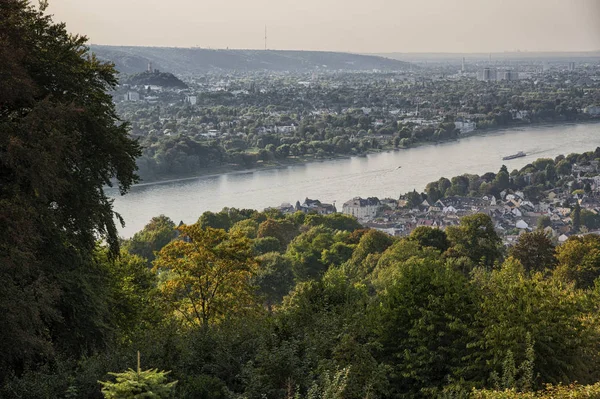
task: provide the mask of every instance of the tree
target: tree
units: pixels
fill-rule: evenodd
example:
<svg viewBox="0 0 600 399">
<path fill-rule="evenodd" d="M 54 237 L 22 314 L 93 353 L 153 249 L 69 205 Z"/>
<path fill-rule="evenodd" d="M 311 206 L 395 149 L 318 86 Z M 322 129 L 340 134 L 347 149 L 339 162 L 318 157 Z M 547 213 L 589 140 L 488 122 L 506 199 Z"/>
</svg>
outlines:
<svg viewBox="0 0 600 399">
<path fill-rule="evenodd" d="M 167 382 L 167 376 L 170 372 L 160 371 L 156 369 L 142 370 L 136 370 L 130 369 L 121 373 L 108 373 L 116 378 L 116 382 L 106 381 L 100 381 L 102 388 L 102 393 L 105 399 L 143 399 L 141 398 L 156 399 L 167 398 L 171 397 L 173 389 L 178 381 Z"/>
<path fill-rule="evenodd" d="M 265 237 L 263 238 L 258 238 L 253 241 L 253 245 L 254 251 L 257 255 L 265 254 L 271 252 L 278 252 L 282 251 L 281 244 L 277 238 L 273 237 Z"/>
<path fill-rule="evenodd" d="M 600 275 L 600 237 L 593 234 L 589 234 L 582 237 L 572 236 L 566 242 L 557 248 L 556 255 L 558 262 L 556 269 L 556 275 L 565 280 L 575 282 L 577 287 L 582 288 L 589 288 L 593 286 L 595 281 Z"/>
<path fill-rule="evenodd" d="M 288 245 L 299 233 L 297 227 L 289 221 L 285 220 L 268 219 L 259 225 L 257 236 L 258 238 L 273 237 L 279 240 L 281 248 L 285 249 Z"/>
<path fill-rule="evenodd" d="M 410 192 L 406 194 L 407 202 L 407 206 L 411 208 L 415 208 L 419 206 L 423 201 L 421 194 L 417 193 L 414 189 L 413 192 Z"/>
<path fill-rule="evenodd" d="M 582 209 L 580 213 L 580 222 L 582 226 L 586 227 L 589 231 L 594 230 L 600 228 L 600 215 L 586 209 Z"/>
<path fill-rule="evenodd" d="M 497 190 L 502 191 L 508 188 L 510 183 L 510 178 L 508 173 L 504 171 L 500 171 L 496 176 L 494 180 L 494 186 L 495 186 Z"/>
<path fill-rule="evenodd" d="M 332 245 L 330 249 L 327 249 L 322 252 L 321 259 L 324 264 L 333 265 L 339 266 L 345 262 L 352 257 L 353 251 L 355 246 L 351 245 L 341 242 L 337 242 Z"/>
<path fill-rule="evenodd" d="M 556 170 L 557 174 L 561 176 L 565 176 L 570 175 L 572 170 L 572 166 L 571 163 L 564 159 L 563 158 L 556 166 Z"/>
<path fill-rule="evenodd" d="M 294 278 L 292 267 L 292 263 L 290 259 L 276 252 L 271 252 L 258 257 L 257 260 L 260 265 L 253 279 L 253 283 L 258 287 L 259 294 L 264 297 L 267 308 L 271 310 L 273 305 L 280 303 L 283 297 L 293 288 Z"/>
<path fill-rule="evenodd" d="M 238 222 L 233 225 L 230 230 L 230 233 L 234 234 L 235 233 L 239 233 L 247 237 L 252 239 L 256 238 L 257 233 L 259 224 L 254 220 L 250 219 L 246 219 Z"/>
<path fill-rule="evenodd" d="M 355 249 L 352 256 L 353 262 L 360 263 L 369 255 L 373 254 L 382 253 L 394 243 L 394 239 L 385 233 L 374 229 L 371 229 L 361 236 L 360 240 Z"/>
<path fill-rule="evenodd" d="M 155 252 L 161 249 L 173 239 L 176 237 L 177 233 L 174 222 L 169 218 L 164 215 L 152 218 L 150 222 L 140 231 L 134 234 L 132 238 L 124 243 L 124 247 L 129 253 L 140 256 L 150 262 L 154 260 L 155 256 Z"/>
<path fill-rule="evenodd" d="M 577 233 L 580 230 L 581 226 L 581 209 L 579 203 L 580 202 L 576 202 L 574 209 L 571 216 L 572 218 L 572 225 L 573 231 Z"/>
<path fill-rule="evenodd" d="M 548 164 L 545 169 L 546 179 L 548 182 L 553 184 L 556 183 L 556 182 L 558 178 L 556 169 L 554 164 Z"/>
<path fill-rule="evenodd" d="M 552 225 L 552 224 L 551 220 L 549 216 L 542 216 L 538 219 L 537 224 L 537 228 L 538 230 L 542 230 Z"/>
<path fill-rule="evenodd" d="M 188 324 L 206 326 L 234 313 L 245 309 L 254 303 L 253 290 L 250 284 L 250 279 L 256 272 L 257 264 L 253 257 L 253 252 L 249 239 L 240 235 L 229 234 L 223 230 L 210 228 L 203 229 L 197 224 L 179 227 L 183 239 L 171 242 L 160 251 L 154 263 L 154 270 L 161 273 L 163 277 L 159 289 L 167 305 L 172 309 Z"/>
<path fill-rule="evenodd" d="M 447 228 L 446 233 L 451 246 L 447 252 L 450 256 L 458 257 L 465 256 L 469 258 L 476 264 L 482 264 L 489 268 L 493 266 L 496 261 L 499 260 L 502 254 L 502 242 L 494 229 L 493 223 L 490 217 L 484 214 L 480 213 L 478 214 L 466 216 L 461 219 L 459 226 L 451 226 Z"/>
<path fill-rule="evenodd" d="M 287 249 L 286 255 L 294 261 L 294 274 L 297 281 L 303 281 L 320 277 L 327 270 L 327 266 L 322 260 L 322 252 L 331 247 L 334 242 L 333 234 L 332 230 L 321 226 L 317 226 L 302 234 L 295 238 L 289 245 Z"/>
<path fill-rule="evenodd" d="M 339 230 L 352 232 L 361 228 L 363 228 L 358 221 L 352 216 L 339 213 L 334 213 L 329 215 L 323 215 L 311 214 L 307 215 L 304 224 L 311 226 L 315 226 L 319 225 L 330 228 L 333 230 Z"/>
<path fill-rule="evenodd" d="M 520 235 L 515 246 L 511 248 L 510 255 L 522 264 L 526 272 L 532 272 L 543 271 L 546 269 L 553 269 L 556 263 L 554 246 L 548 236 L 542 231 L 537 231 L 533 232 L 526 232 Z"/>
<path fill-rule="evenodd" d="M 398 272 L 392 281 L 388 281 L 379 301 L 373 310 L 377 315 L 375 331 L 379 348 L 378 358 L 387 364 L 391 371 L 392 397 L 437 397 L 443 386 L 453 379 L 459 379 L 464 367 L 463 358 L 468 352 L 469 332 L 473 319 L 475 307 L 467 279 L 459 272 L 445 266 L 439 260 L 412 258 L 408 260 L 394 265 Z"/>
<path fill-rule="evenodd" d="M 208 228 L 228 230 L 231 226 L 231 220 L 227 212 L 223 212 L 223 211 L 216 213 L 209 211 L 207 211 L 202 214 L 198 220 L 198 222 L 201 228 Z"/>
<path fill-rule="evenodd" d="M 409 240 L 418 242 L 420 246 L 425 247 L 432 247 L 441 251 L 441 252 L 445 252 L 449 247 L 449 243 L 445 232 L 442 230 L 425 226 L 419 226 L 411 232 L 409 236 Z"/>
<path fill-rule="evenodd" d="M 486 379 L 492 370 L 500 374 L 508 352 L 512 352 L 515 364 L 520 364 L 527 359 L 527 351 L 528 341 L 532 342 L 536 360 L 533 371 L 535 388 L 542 382 L 555 383 L 568 383 L 576 381 L 587 383 L 596 378 L 594 373 L 598 360 L 594 347 L 598 344 L 599 335 L 592 323 L 586 321 L 595 310 L 587 304 L 588 298 L 574 287 L 555 278 L 546 278 L 540 273 L 527 276 L 520 262 L 512 258 L 508 258 L 499 269 L 488 272 L 478 269 L 473 278 L 473 285 L 479 293 L 478 308 L 473 326 L 473 341 L 470 346 L 476 351 L 467 360 L 481 373 L 479 378 Z"/>
<path fill-rule="evenodd" d="M 2 84 L 0 100 L 0 279 L 4 287 L 0 291 L 0 353 L 0 375 L 5 376 L 17 366 L 22 370 L 35 356 L 37 362 L 58 348 L 76 356 L 84 350 L 101 346 L 109 329 L 93 322 L 101 306 L 102 298 L 92 298 L 92 291 L 80 290 L 83 286 L 92 287 L 95 277 L 91 266 L 96 240 L 100 238 L 108 244 L 112 257 L 119 254 L 119 243 L 115 220 L 123 221 L 113 210 L 112 202 L 104 192 L 104 187 L 116 183 L 123 195 L 137 179 L 135 159 L 141 152 L 137 142 L 128 137 L 128 125 L 118 120 L 111 97 L 106 91 L 115 87 L 117 81 L 113 67 L 89 54 L 84 37 L 70 35 L 63 24 L 54 24 L 50 18 L 24 0 L 7 0 L 0 3 L 0 77 Z M 75 318 L 75 306 L 83 313 Z"/>
<path fill-rule="evenodd" d="M 440 192 L 442 197 L 446 196 L 446 191 L 451 187 L 452 183 L 446 178 L 443 177 L 438 180 L 438 188 Z"/>
<path fill-rule="evenodd" d="M 427 185 L 425 191 L 427 195 L 427 199 L 429 203 L 433 205 L 436 202 L 441 198 L 442 198 L 442 194 L 439 189 L 438 187 L 438 183 L 436 182 L 432 182 Z"/>
</svg>

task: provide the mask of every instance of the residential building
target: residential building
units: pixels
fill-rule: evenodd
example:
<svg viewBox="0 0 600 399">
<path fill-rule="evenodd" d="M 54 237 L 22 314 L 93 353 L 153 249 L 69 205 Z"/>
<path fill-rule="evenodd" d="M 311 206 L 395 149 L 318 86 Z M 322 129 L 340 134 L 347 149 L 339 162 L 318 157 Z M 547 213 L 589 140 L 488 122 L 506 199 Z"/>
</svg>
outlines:
<svg viewBox="0 0 600 399">
<path fill-rule="evenodd" d="M 298 200 L 295 206 L 295 211 L 300 211 L 306 213 L 317 213 L 323 215 L 331 214 L 338 212 L 334 204 L 328 204 L 322 203 L 318 200 L 312 200 L 306 197 L 304 201 L 301 205 Z"/>
<path fill-rule="evenodd" d="M 342 213 L 350 215 L 355 217 L 358 219 L 371 219 L 376 216 L 381 204 L 378 198 L 374 197 L 370 197 L 366 199 L 363 199 L 359 197 L 356 197 L 351 200 L 343 204 L 343 208 Z"/>
</svg>

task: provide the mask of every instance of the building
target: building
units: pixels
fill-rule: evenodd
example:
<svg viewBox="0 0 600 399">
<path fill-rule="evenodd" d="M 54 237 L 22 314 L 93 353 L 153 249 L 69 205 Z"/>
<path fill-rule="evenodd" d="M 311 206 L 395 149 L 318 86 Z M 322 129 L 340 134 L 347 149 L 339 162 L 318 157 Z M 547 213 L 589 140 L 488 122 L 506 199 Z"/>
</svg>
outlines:
<svg viewBox="0 0 600 399">
<path fill-rule="evenodd" d="M 186 96 L 186 100 L 185 98 L 186 103 L 188 103 L 193 106 L 194 105 L 197 103 L 197 96 L 195 96 L 189 95 L 191 96 Z"/>
<path fill-rule="evenodd" d="M 461 134 L 463 134 L 471 132 L 475 130 L 476 128 L 476 123 L 472 121 L 463 121 L 459 120 L 454 122 L 455 126 L 455 128 L 459 130 Z"/>
<path fill-rule="evenodd" d="M 570 71 L 574 71 L 575 69 L 575 62 L 569 62 L 568 65 L 568 70 Z"/>
<path fill-rule="evenodd" d="M 486 67 L 478 71 L 477 75 L 477 79 L 480 81 L 485 81 L 487 82 L 492 81 L 496 81 L 497 79 L 497 70 L 489 67 Z"/>
<path fill-rule="evenodd" d="M 139 93 L 133 91 L 129 91 L 125 96 L 125 100 L 128 101 L 138 101 L 140 100 L 140 96 Z"/>
<path fill-rule="evenodd" d="M 501 70 L 497 71 L 497 80 L 500 81 L 504 80 L 505 81 L 515 81 L 519 79 L 518 72 L 508 69 L 506 70 Z"/>
<path fill-rule="evenodd" d="M 342 213 L 356 217 L 358 219 L 371 219 L 376 216 L 381 204 L 378 198 L 374 197 L 370 197 L 366 199 L 363 199 L 359 197 L 356 197 L 351 200 L 343 204 L 343 208 Z"/>
<path fill-rule="evenodd" d="M 299 201 L 297 201 L 295 207 L 295 211 L 300 211 L 306 213 L 317 213 L 322 215 L 326 215 L 338 212 L 334 204 L 328 204 L 322 203 L 318 200 L 312 200 L 307 197 L 301 205 Z"/>
</svg>

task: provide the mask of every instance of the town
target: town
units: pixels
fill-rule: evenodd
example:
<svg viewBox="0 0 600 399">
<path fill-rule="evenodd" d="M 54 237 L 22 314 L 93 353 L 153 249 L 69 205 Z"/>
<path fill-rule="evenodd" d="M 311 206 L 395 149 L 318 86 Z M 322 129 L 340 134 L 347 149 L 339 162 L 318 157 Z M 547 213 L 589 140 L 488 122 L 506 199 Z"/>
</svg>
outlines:
<svg viewBox="0 0 600 399">
<path fill-rule="evenodd" d="M 257 71 L 175 75 L 157 69 L 150 62 L 145 72 L 123 76 L 113 95 L 119 115 L 131 124 L 131 134 L 140 140 L 144 152 L 137 162 L 142 180 L 146 182 L 225 171 L 282 165 L 406 148 L 421 144 L 452 140 L 471 134 L 495 129 L 545 123 L 581 122 L 600 118 L 600 67 L 594 62 L 559 59 L 553 62 L 523 61 L 519 62 L 459 61 L 457 65 L 427 65 L 399 63 L 396 70 L 340 71 L 323 68 L 305 72 Z"/>
<path fill-rule="evenodd" d="M 541 229 L 557 244 L 565 242 L 572 234 L 600 234 L 600 148 L 593 152 L 560 156 L 555 159 L 539 159 L 521 169 L 508 174 L 504 167 L 497 174 L 489 173 L 482 176 L 466 175 L 456 177 L 451 180 L 442 178 L 437 182 L 430 183 L 424 193 L 411 192 L 396 198 L 353 198 L 345 202 L 339 211 L 335 204 L 328 204 L 307 198 L 303 201 L 272 208 L 285 214 L 294 212 L 315 213 L 325 215 L 339 212 L 355 217 L 363 226 L 379 230 L 394 236 L 408 236 L 417 227 L 424 226 L 442 229 L 459 224 L 461 217 L 478 213 L 486 214 L 493 220 L 495 229 L 506 245 L 514 244 L 521 233 Z"/>
</svg>

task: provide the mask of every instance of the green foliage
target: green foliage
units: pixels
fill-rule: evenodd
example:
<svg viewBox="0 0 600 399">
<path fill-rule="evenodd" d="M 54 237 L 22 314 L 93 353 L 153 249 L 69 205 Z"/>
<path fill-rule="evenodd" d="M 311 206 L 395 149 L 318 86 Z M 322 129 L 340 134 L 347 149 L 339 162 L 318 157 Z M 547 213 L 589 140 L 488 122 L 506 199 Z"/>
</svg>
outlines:
<svg viewBox="0 0 600 399">
<path fill-rule="evenodd" d="M 157 369 L 143 370 L 136 371 L 130 368 L 126 371 L 121 373 L 109 373 L 109 375 L 114 376 L 116 380 L 115 382 L 107 381 L 101 381 L 103 397 L 107 399 L 133 399 L 150 398 L 154 399 L 167 398 L 171 397 L 174 387 L 178 381 L 167 382 L 167 376 L 169 372 L 159 371 Z"/>
<path fill-rule="evenodd" d="M 333 231 L 327 228 L 318 226 L 311 229 L 295 238 L 289 245 L 286 254 L 294 263 L 294 275 L 298 282 L 320 277 L 327 269 L 327 264 L 323 263 L 322 258 L 322 252 L 328 249 L 334 242 Z"/>
<path fill-rule="evenodd" d="M 289 221 L 285 220 L 268 219 L 259 225 L 257 236 L 258 238 L 273 237 L 279 241 L 282 248 L 284 248 L 299 234 L 297 227 Z"/>
<path fill-rule="evenodd" d="M 342 399 L 346 398 L 345 393 L 349 373 L 350 369 L 344 369 L 335 372 L 332 376 L 328 371 L 324 373 L 321 384 L 314 383 L 308 391 L 305 397 L 307 399 Z M 298 394 L 293 397 L 295 398 L 302 399 L 301 395 Z"/>
<path fill-rule="evenodd" d="M 182 88 L 184 89 L 188 87 L 186 84 L 172 74 L 171 73 L 150 71 L 147 71 L 140 73 L 129 76 L 124 79 L 122 83 L 136 86 L 141 86 L 148 85 L 165 87 Z"/>
<path fill-rule="evenodd" d="M 589 288 L 594 286 L 594 282 L 600 275 L 600 237 L 593 234 L 589 234 L 582 237 L 572 236 L 562 245 L 557 248 L 556 256 L 558 263 L 555 272 L 556 276 L 566 281 L 574 282 L 578 288 Z"/>
<path fill-rule="evenodd" d="M 321 225 L 322 226 L 327 227 L 333 230 L 339 230 L 352 232 L 361 228 L 363 228 L 354 217 L 347 215 L 339 213 L 334 213 L 326 216 L 322 215 L 312 214 L 307 215 L 304 224 L 312 227 Z"/>
<path fill-rule="evenodd" d="M 265 299 L 266 304 L 269 309 L 274 305 L 280 303 L 284 296 L 293 288 L 294 282 L 294 277 L 292 263 L 290 259 L 276 252 L 270 252 L 258 257 L 259 266 L 258 270 L 253 278 L 253 282 L 258 288 L 259 292 Z"/>
<path fill-rule="evenodd" d="M 533 232 L 526 232 L 520 235 L 516 244 L 510 250 L 510 255 L 520 262 L 523 266 L 526 272 L 532 272 L 543 271 L 548 268 L 552 269 L 556 263 L 555 254 L 555 249 L 549 237 L 542 231 L 537 231 Z"/>
<path fill-rule="evenodd" d="M 249 281 L 256 271 L 257 263 L 253 256 L 253 251 L 248 239 L 240 235 L 230 234 L 221 229 L 204 228 L 199 223 L 178 228 L 185 240 L 175 240 L 161 250 L 154 263 L 154 271 L 165 276 L 159 285 L 159 290 L 165 302 L 186 325 L 206 328 L 209 323 L 214 323 L 237 312 L 245 312 L 254 305 L 253 291 Z"/>
<path fill-rule="evenodd" d="M 579 232 L 579 231 L 581 227 L 581 208 L 578 202 L 577 201 L 571 215 L 572 223 L 572 227 L 574 232 Z"/>
<path fill-rule="evenodd" d="M 258 238 L 253 241 L 254 252 L 258 255 L 265 254 L 271 252 L 279 252 L 282 247 L 280 242 L 277 238 L 273 237 L 266 237 L 262 238 Z"/>
<path fill-rule="evenodd" d="M 468 257 L 473 263 L 483 265 L 490 268 L 502 257 L 502 244 L 501 240 L 495 231 L 492 220 L 489 216 L 482 213 L 468 216 L 462 218 L 459 226 L 451 226 L 447 228 L 446 233 L 451 245 L 448 254 L 454 257 Z"/>
<path fill-rule="evenodd" d="M 160 216 L 152 218 L 150 222 L 140 231 L 136 233 L 130 240 L 125 241 L 123 248 L 130 253 L 144 258 L 151 263 L 155 257 L 155 253 L 159 251 L 173 239 L 178 235 L 175 229 L 175 225 L 171 219 L 163 215 Z"/>
<path fill-rule="evenodd" d="M 439 250 L 439 251 L 444 252 L 449 248 L 449 243 L 445 232 L 442 230 L 425 226 L 419 226 L 412 231 L 408 239 L 418 242 L 420 246 L 425 247 L 432 247 Z"/>
<path fill-rule="evenodd" d="M 560 385 L 556 386 L 548 385 L 544 390 L 537 392 L 530 392 L 522 393 L 513 389 L 501 391 L 481 390 L 473 391 L 472 398 L 477 399 L 564 399 L 596 399 L 600 398 L 600 382 L 593 385 Z"/>
<path fill-rule="evenodd" d="M 231 226 L 231 220 L 228 214 L 224 212 L 220 212 L 216 213 L 208 211 L 205 211 L 201 216 L 198 221 L 200 228 L 208 228 L 228 230 Z"/>
<path fill-rule="evenodd" d="M 537 224 L 537 228 L 538 230 L 542 230 L 547 227 L 551 226 L 552 223 L 550 217 L 548 216 L 543 216 L 539 218 Z"/>
<path fill-rule="evenodd" d="M 109 333 L 102 321 L 106 307 L 98 293 L 105 288 L 103 277 L 91 271 L 92 254 L 97 238 L 105 240 L 115 257 L 119 252 L 118 237 L 112 203 L 103 190 L 106 185 L 117 184 L 122 194 L 137 180 L 135 158 L 141 153 L 137 142 L 128 137 L 128 126 L 117 118 L 111 96 L 105 92 L 117 84 L 113 66 L 99 61 L 88 52 L 85 38 L 68 34 L 63 24 L 54 24 L 51 19 L 26 1 L 8 0 L 0 3 L 0 30 L 2 37 L 0 48 L 0 74 L 2 82 L 0 93 L 0 197 L 0 275 L 3 285 L 0 295 L 0 382 L 13 370 L 20 371 L 53 355 L 55 351 L 64 349 L 77 357 L 90 348 L 102 348 Z"/>
<path fill-rule="evenodd" d="M 238 222 L 233 225 L 230 230 L 230 233 L 235 234 L 241 234 L 247 237 L 252 239 L 256 238 L 259 224 L 254 220 L 250 219 L 246 219 Z"/>
<path fill-rule="evenodd" d="M 457 379 L 461 377 L 463 365 L 461 359 L 467 352 L 469 326 L 473 323 L 474 308 L 471 293 L 466 278 L 460 273 L 443 265 L 440 261 L 412 258 L 404 262 L 396 264 L 398 271 L 393 280 L 389 281 L 377 307 L 378 320 L 376 329 L 380 346 L 380 356 L 393 370 L 391 377 L 394 397 L 422 397 L 435 396 L 450 379 Z"/>
<path fill-rule="evenodd" d="M 406 194 L 407 206 L 411 208 L 415 208 L 423 202 L 422 196 L 414 190 L 413 191 Z"/>
<path fill-rule="evenodd" d="M 521 264 L 512 258 L 508 258 L 500 269 L 489 272 L 477 271 L 474 281 L 480 296 L 478 310 L 475 314 L 477 335 L 473 346 L 476 350 L 473 365 L 483 371 L 500 373 L 508 351 L 512 353 L 515 364 L 520 364 L 527 359 L 528 342 L 532 342 L 535 353 L 534 375 L 536 379 L 534 387 L 538 387 L 540 382 L 556 383 L 560 382 L 569 383 L 576 381 L 591 382 L 598 359 L 593 348 L 598 342 L 598 332 L 587 322 L 591 309 L 584 294 L 554 278 L 546 279 L 539 273 L 527 278 Z"/>
</svg>

